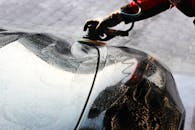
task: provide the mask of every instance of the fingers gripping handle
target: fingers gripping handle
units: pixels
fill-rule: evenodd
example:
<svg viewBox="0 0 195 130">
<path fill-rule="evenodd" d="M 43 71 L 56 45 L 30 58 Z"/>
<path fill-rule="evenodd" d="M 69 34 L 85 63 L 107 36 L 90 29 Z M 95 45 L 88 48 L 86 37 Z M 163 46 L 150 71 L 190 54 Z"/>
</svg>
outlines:
<svg viewBox="0 0 195 130">
<path fill-rule="evenodd" d="M 89 23 L 91 22 L 91 21 L 85 25 L 84 30 L 84 31 L 88 31 L 87 35 L 83 37 L 85 38 L 93 40 L 107 41 L 117 36 L 128 36 L 130 31 L 132 30 L 134 26 L 134 22 L 133 21 L 129 29 L 127 30 L 117 30 L 113 29 L 105 28 L 103 34 L 105 35 L 102 35 L 97 29 L 96 31 L 96 26 L 98 25 L 94 24 Z M 94 23 L 94 21 L 92 22 Z M 98 22 L 96 23 L 98 24 Z"/>
<path fill-rule="evenodd" d="M 129 19 L 131 19 L 132 22 L 130 27 L 129 29 L 124 31 L 120 30 L 108 29 L 109 28 L 105 29 L 105 31 L 106 29 L 105 34 L 108 36 L 103 39 L 102 40 L 106 41 L 111 39 L 117 36 L 128 36 L 130 31 L 133 29 L 134 25 L 134 18 L 138 17 L 142 14 L 142 10 L 140 4 L 136 1 L 138 0 L 132 0 L 137 4 L 138 10 L 138 12 L 134 14 L 126 13 L 122 11 L 121 10 L 120 14 Z"/>
<path fill-rule="evenodd" d="M 117 36 L 128 36 L 130 31 L 133 29 L 134 25 L 134 18 L 140 16 L 141 14 L 141 7 L 137 1 L 138 0 L 134 0 L 135 4 L 136 3 L 138 7 L 138 12 L 134 14 L 130 14 L 122 11 L 120 11 L 120 15 L 121 15 L 126 18 L 129 19 L 131 19 L 132 23 L 129 29 L 124 31 L 122 30 L 117 30 L 111 29 L 107 27 L 103 27 L 105 28 L 101 30 L 96 28 L 100 25 L 100 21 L 96 20 L 91 20 L 86 23 L 84 27 L 84 31 L 87 31 L 88 29 L 88 32 L 86 36 L 83 38 L 87 38 L 92 40 L 96 40 L 107 41 Z"/>
<path fill-rule="evenodd" d="M 130 31 L 132 30 L 134 26 L 134 22 L 133 21 L 129 29 L 124 31 L 122 30 L 107 29 L 105 31 L 106 37 L 101 39 L 103 41 L 107 41 L 117 36 L 122 36 L 120 37 L 128 36 Z"/>
</svg>

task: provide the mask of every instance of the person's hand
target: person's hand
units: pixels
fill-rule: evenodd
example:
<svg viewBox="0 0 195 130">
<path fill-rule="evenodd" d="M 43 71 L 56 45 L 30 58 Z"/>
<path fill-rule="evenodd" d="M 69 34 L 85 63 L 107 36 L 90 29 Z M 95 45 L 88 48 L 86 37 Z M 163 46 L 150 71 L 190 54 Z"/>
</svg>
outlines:
<svg viewBox="0 0 195 130">
<path fill-rule="evenodd" d="M 113 27 L 120 23 L 122 20 L 123 22 L 123 19 L 119 11 L 115 12 L 101 20 L 90 20 L 85 23 L 84 27 L 84 31 L 87 31 L 87 29 L 92 28 L 93 28 L 95 32 L 99 34 L 101 36 L 103 36 L 106 32 L 106 31 L 109 27 Z"/>
<path fill-rule="evenodd" d="M 103 30 L 103 25 L 101 23 L 103 22 L 101 20 L 97 20 L 93 19 L 95 20 L 89 20 L 85 23 L 84 27 L 84 31 L 85 31 L 89 30 L 91 34 L 91 32 L 92 32 L 97 34 L 101 36 L 102 36 L 104 31 L 103 32 L 104 28 Z"/>
<path fill-rule="evenodd" d="M 86 30 L 91 27 L 98 28 L 96 27 L 100 24 L 100 20 L 89 20 L 85 23 L 84 27 L 84 31 L 88 31 Z"/>
</svg>

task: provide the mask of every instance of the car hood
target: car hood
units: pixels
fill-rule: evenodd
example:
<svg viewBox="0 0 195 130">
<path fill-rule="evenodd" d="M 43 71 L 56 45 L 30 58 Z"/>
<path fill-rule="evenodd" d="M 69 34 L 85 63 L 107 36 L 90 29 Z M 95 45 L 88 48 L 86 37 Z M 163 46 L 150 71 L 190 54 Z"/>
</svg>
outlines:
<svg viewBox="0 0 195 130">
<path fill-rule="evenodd" d="M 138 119 L 142 117 L 143 113 L 139 116 L 140 111 L 136 112 L 138 110 L 144 111 L 143 106 L 148 108 L 147 111 L 149 112 L 153 112 L 158 114 L 160 112 L 165 113 L 165 118 L 160 117 L 158 120 L 169 118 L 171 121 L 177 119 L 178 121 L 173 124 L 177 124 L 176 128 L 180 129 L 183 125 L 183 121 L 185 117 L 185 110 L 182 103 L 177 90 L 173 77 L 168 68 L 167 68 L 154 58 L 141 51 L 132 48 L 122 47 L 115 47 L 109 46 L 106 48 L 99 48 L 103 55 L 106 49 L 106 57 L 101 55 L 100 66 L 90 99 L 83 115 L 80 123 L 78 126 L 81 130 L 86 129 L 121 129 L 126 128 L 130 129 L 137 125 L 134 119 Z M 165 97 L 166 100 L 170 102 L 168 105 L 169 111 L 160 105 L 165 101 L 160 97 Z M 174 116 L 170 115 L 169 110 L 174 113 L 175 112 L 179 116 Z M 124 119 L 129 122 L 127 124 L 123 124 Z M 167 126 L 162 126 L 160 127 L 168 129 Z M 149 122 L 153 120 L 152 119 L 147 121 Z M 132 118 L 134 120 L 128 120 Z M 134 127 L 138 129 L 140 127 Z M 140 106 L 137 104 L 141 104 Z M 148 119 L 151 117 L 147 117 Z M 165 111 L 161 110 L 164 109 Z"/>
<path fill-rule="evenodd" d="M 0 117 L 0 125 L 2 129 L 10 129 L 19 130 L 23 129 L 40 130 L 47 130 L 56 129 L 58 130 L 65 129 L 69 130 L 74 128 L 79 118 L 82 111 L 91 87 L 93 82 L 96 69 L 98 56 L 97 51 L 89 47 L 84 47 L 79 44 L 75 44 L 69 51 L 69 54 L 66 54 L 61 51 L 57 50 L 56 43 L 60 41 L 53 40 L 53 39 L 46 44 L 39 44 L 36 36 L 31 37 L 22 37 L 1 48 L 0 49 L 0 69 L 1 73 L 0 78 L 0 110 L 1 108 Z M 60 42 L 62 46 L 67 44 Z M 87 53 L 83 50 L 88 49 Z"/>
</svg>

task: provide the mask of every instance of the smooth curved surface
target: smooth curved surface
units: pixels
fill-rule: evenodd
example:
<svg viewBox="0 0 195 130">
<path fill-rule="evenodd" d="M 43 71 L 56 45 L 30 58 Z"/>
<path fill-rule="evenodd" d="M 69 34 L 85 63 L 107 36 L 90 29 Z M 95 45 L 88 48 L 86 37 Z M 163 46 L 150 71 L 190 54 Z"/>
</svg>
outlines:
<svg viewBox="0 0 195 130">
<path fill-rule="evenodd" d="M 42 55 L 35 56 L 36 53 L 31 51 L 24 46 L 24 39 L 21 43 L 20 40 L 12 43 L 0 49 L 0 69 L 1 73 L 0 78 L 0 123 L 1 129 L 18 130 L 26 129 L 33 130 L 48 130 L 55 129 L 62 130 L 66 129 L 68 130 L 73 129 L 79 117 L 82 110 L 92 83 L 94 75 L 96 68 L 97 53 L 93 52 L 94 53 L 88 53 L 86 58 L 82 62 L 81 58 L 71 57 L 71 60 L 59 53 L 50 51 L 46 45 L 47 53 L 50 54 L 49 60 L 43 60 L 41 56 L 45 56 L 46 53 L 39 53 Z M 54 66 L 50 63 L 61 63 L 60 61 L 68 63 L 62 68 L 57 67 Z M 84 74 L 83 69 L 89 68 L 90 65 L 90 71 Z M 34 46 L 34 50 L 42 52 L 43 49 L 39 50 Z M 56 59 L 55 54 L 63 57 Z M 28 45 L 27 41 L 25 45 Z"/>
</svg>

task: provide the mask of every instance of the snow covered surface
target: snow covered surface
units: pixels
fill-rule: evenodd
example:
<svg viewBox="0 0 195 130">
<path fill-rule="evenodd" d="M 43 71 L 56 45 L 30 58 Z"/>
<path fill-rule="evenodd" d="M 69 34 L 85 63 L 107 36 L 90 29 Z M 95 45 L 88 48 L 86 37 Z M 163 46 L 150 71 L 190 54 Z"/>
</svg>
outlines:
<svg viewBox="0 0 195 130">
<path fill-rule="evenodd" d="M 195 126 L 193 125 L 195 125 L 193 121 L 195 121 L 195 114 L 194 116 L 195 112 L 195 76 L 180 74 L 173 74 L 175 79 L 180 96 L 183 102 L 184 106 L 186 110 L 186 117 L 185 130 L 195 130 Z"/>
</svg>

